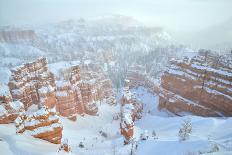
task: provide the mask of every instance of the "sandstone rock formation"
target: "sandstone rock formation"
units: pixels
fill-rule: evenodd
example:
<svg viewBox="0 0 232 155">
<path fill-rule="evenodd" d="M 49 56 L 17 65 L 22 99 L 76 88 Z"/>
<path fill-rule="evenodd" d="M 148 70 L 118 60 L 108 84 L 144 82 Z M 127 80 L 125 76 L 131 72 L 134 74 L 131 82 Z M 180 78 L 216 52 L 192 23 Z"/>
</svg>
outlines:
<svg viewBox="0 0 232 155">
<path fill-rule="evenodd" d="M 33 41 L 35 37 L 35 32 L 32 30 L 9 30 L 5 31 L 0 31 L 0 42 L 5 42 L 16 43 L 28 41 Z"/>
<path fill-rule="evenodd" d="M 50 142 L 55 144 L 59 144 L 61 143 L 62 133 L 62 126 L 59 120 L 59 116 L 57 114 L 55 109 L 50 109 L 45 106 L 42 106 L 39 110 L 30 114 L 21 113 L 17 118 L 15 121 L 16 128 L 16 132 L 19 133 L 27 132 L 33 136 L 33 137 L 42 139 Z"/>
<path fill-rule="evenodd" d="M 160 92 L 159 108 L 162 109 L 164 108 L 176 114 L 180 114 L 183 112 L 187 112 L 202 116 L 232 116 L 232 62 L 231 55 L 226 55 L 222 56 L 211 53 L 207 51 L 200 51 L 198 55 L 191 58 L 186 58 L 182 60 L 172 60 L 170 68 L 166 71 L 162 77 Z"/>
<path fill-rule="evenodd" d="M 76 116 L 75 115 L 77 111 L 76 109 L 77 107 L 76 92 L 71 89 L 71 85 L 69 81 L 65 82 L 66 81 L 60 81 L 56 83 L 57 87 L 56 95 L 57 103 L 56 108 L 60 113 L 63 116 L 68 117 L 74 120 Z"/>
<path fill-rule="evenodd" d="M 18 67 L 11 70 L 12 74 L 10 80 L 8 84 L 11 93 L 14 100 L 18 100 L 22 102 L 24 104 L 25 108 L 26 109 L 33 104 L 43 103 L 41 104 L 46 105 L 49 107 L 53 107 L 56 103 L 55 92 L 55 85 L 54 78 L 53 74 L 49 71 L 48 70 L 47 66 L 47 62 L 45 58 L 41 58 L 33 62 L 24 64 L 24 65 Z"/>
<path fill-rule="evenodd" d="M 133 100 L 133 95 L 130 91 L 128 86 L 126 85 L 123 90 L 123 95 L 121 101 L 121 121 L 120 125 L 121 133 L 124 137 L 125 138 L 124 143 L 127 144 L 130 142 L 133 137 L 134 133 L 134 122 L 136 119 L 140 119 L 142 116 L 142 110 L 143 108 L 142 103 L 139 102 L 134 99 Z M 127 82 L 128 84 L 128 80 L 126 80 L 126 84 Z"/>
<path fill-rule="evenodd" d="M 112 83 L 108 76 L 106 75 L 102 69 L 99 64 L 90 62 L 89 63 L 85 63 L 85 61 L 81 66 L 81 78 L 84 82 L 91 83 L 92 86 L 93 84 L 93 94 L 94 100 L 101 101 L 105 99 L 107 100 L 109 104 L 113 104 L 116 102 L 112 87 Z"/>
<path fill-rule="evenodd" d="M 138 65 L 134 65 L 130 67 L 127 72 L 128 85 L 131 88 L 140 87 L 140 86 L 145 88 L 149 90 L 151 92 L 155 94 L 159 93 L 159 88 L 156 79 L 152 79 L 145 71 L 145 68 L 142 66 Z"/>
<path fill-rule="evenodd" d="M 0 124 L 5 124 L 9 123 L 14 122 L 14 121 L 20 112 L 24 111 L 24 107 L 22 103 L 19 101 L 13 101 L 7 86 L 5 85 L 0 85 Z"/>
<path fill-rule="evenodd" d="M 110 80 L 103 72 L 98 65 L 94 65 L 87 63 L 88 64 L 82 63 L 84 64 L 73 65 L 69 67 L 61 68 L 60 70 L 62 77 L 56 77 L 58 81 L 56 82 L 57 88 L 56 96 L 57 100 L 57 109 L 61 114 L 63 116 L 70 116 L 74 119 L 75 112 L 82 115 L 87 114 L 91 115 L 95 115 L 98 111 L 97 103 L 107 99 L 107 103 L 111 103 L 111 104 L 115 103 L 115 98 L 113 94 L 112 88 L 112 84 Z"/>
<path fill-rule="evenodd" d="M 54 74 L 49 71 L 47 66 L 47 62 L 45 58 L 41 58 L 33 62 L 25 64 L 16 68 L 12 69 L 12 74 L 10 80 L 8 84 L 11 94 L 14 100 L 20 101 L 24 104 L 26 111 L 32 104 L 36 104 L 40 107 L 44 105 L 50 108 L 56 107 L 57 111 L 63 116 L 70 118 L 72 120 L 76 120 L 76 114 L 78 113 L 82 115 L 87 114 L 92 115 L 96 115 L 98 111 L 97 102 L 101 102 L 105 100 L 111 104 L 115 103 L 115 97 L 112 90 L 112 84 L 110 80 L 101 69 L 98 65 L 94 64 L 84 63 L 80 65 L 73 65 L 68 67 L 64 67 L 59 70 L 60 74 L 55 77 Z"/>
</svg>

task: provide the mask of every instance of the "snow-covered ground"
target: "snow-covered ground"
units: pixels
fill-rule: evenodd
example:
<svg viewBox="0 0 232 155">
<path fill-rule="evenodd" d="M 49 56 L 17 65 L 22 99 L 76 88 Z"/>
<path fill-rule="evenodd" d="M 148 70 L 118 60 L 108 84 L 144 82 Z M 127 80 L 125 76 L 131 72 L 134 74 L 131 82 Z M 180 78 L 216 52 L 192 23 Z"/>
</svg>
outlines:
<svg viewBox="0 0 232 155">
<path fill-rule="evenodd" d="M 206 118 L 193 116 L 177 117 L 170 117 L 164 112 L 159 112 L 157 109 L 158 98 L 154 95 L 145 89 L 140 87 L 131 91 L 134 92 L 137 99 L 144 103 L 144 113 L 142 119 L 137 121 L 135 124 L 135 140 L 138 144 L 136 154 L 141 155 L 185 155 L 193 153 L 197 154 L 199 151 L 203 153 L 205 152 L 209 152 L 216 143 L 219 148 L 219 152 L 213 154 L 222 154 L 232 154 L 232 118 Z M 130 154 L 132 145 L 123 146 L 123 138 L 120 133 L 119 126 L 119 120 L 113 120 L 113 117 L 119 113 L 120 109 L 119 105 L 111 106 L 104 103 L 99 104 L 99 109 L 98 116 L 78 116 L 76 123 L 65 118 L 60 118 L 63 125 L 63 140 L 67 138 L 72 150 L 72 154 L 89 155 L 126 155 Z M 0 125 L 0 146 L 0 154 L 24 154 L 22 155 L 63 154 L 57 152 L 59 145 L 52 144 L 43 140 L 37 139 L 25 134 L 19 135 L 15 135 L 15 128 L 14 124 L 7 124 L 5 125 Z M 191 119 L 193 131 L 188 140 L 180 142 L 178 136 L 178 132 L 181 125 L 185 119 Z M 147 129 L 149 139 L 144 141 L 139 140 L 141 134 Z M 151 136 L 153 131 L 155 131 L 156 135 L 155 137 Z M 83 148 L 78 146 L 82 142 L 84 146 Z"/>
</svg>

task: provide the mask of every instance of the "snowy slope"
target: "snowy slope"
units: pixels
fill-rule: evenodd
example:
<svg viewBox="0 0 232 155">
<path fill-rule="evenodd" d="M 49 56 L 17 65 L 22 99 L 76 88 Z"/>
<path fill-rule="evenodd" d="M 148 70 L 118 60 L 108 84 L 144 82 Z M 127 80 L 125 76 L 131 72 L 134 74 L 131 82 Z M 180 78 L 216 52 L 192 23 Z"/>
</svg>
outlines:
<svg viewBox="0 0 232 155">
<path fill-rule="evenodd" d="M 144 130 L 148 130 L 149 139 L 145 141 L 139 141 L 136 154 L 141 155 L 151 155 L 155 154 L 160 155 L 177 155 L 191 153 L 197 153 L 198 151 L 205 152 L 209 151 L 212 148 L 213 144 L 218 144 L 221 154 L 228 154 L 232 153 L 232 118 L 207 118 L 191 116 L 179 117 L 168 117 L 162 114 L 164 112 L 158 112 L 155 108 L 149 113 L 144 113 L 143 118 L 135 123 L 135 139 L 139 140 L 141 134 Z M 123 146 L 123 138 L 119 132 L 119 120 L 113 120 L 113 118 L 120 110 L 119 105 L 111 106 L 104 103 L 99 103 L 99 116 L 78 116 L 76 123 L 65 118 L 60 119 L 64 127 L 63 134 L 63 139 L 68 139 L 73 154 L 90 155 L 128 155 L 131 149 L 131 145 Z M 19 135 L 15 135 L 15 128 L 13 124 L 6 125 L 0 125 L 0 137 L 4 140 L 0 143 L 1 155 L 4 147 L 4 151 L 12 152 L 14 154 L 28 154 L 32 155 L 53 154 L 61 154 L 57 152 L 59 145 L 55 145 L 42 140 L 33 138 L 25 134 Z M 157 98 L 148 92 L 143 88 L 142 87 L 133 90 L 145 105 L 145 112 L 147 112 L 149 106 L 153 105 L 157 105 Z M 179 142 L 178 135 L 179 128 L 186 118 L 190 118 L 192 122 L 193 131 L 190 137 L 187 141 Z M 151 135 L 153 130 L 156 132 L 156 140 Z M 79 147 L 80 142 L 84 143 L 84 148 Z M 108 136 L 105 137 L 99 133 L 102 131 Z"/>
</svg>

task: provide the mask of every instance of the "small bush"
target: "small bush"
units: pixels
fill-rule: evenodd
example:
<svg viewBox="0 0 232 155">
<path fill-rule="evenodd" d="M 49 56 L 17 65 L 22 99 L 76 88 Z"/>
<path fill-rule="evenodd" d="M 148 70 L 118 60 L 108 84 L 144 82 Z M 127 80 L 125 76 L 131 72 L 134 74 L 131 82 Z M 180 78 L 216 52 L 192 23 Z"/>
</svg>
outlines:
<svg viewBox="0 0 232 155">
<path fill-rule="evenodd" d="M 184 121 L 180 129 L 179 130 L 179 134 L 178 134 L 180 141 L 184 141 L 188 139 L 190 134 L 192 133 L 192 125 L 191 120 L 184 120 Z"/>
</svg>

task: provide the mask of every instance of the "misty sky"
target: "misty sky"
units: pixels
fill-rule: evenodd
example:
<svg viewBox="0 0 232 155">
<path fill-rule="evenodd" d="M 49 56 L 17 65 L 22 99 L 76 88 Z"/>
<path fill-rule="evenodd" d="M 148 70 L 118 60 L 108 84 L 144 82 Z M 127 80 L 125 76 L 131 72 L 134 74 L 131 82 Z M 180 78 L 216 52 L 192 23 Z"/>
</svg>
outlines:
<svg viewBox="0 0 232 155">
<path fill-rule="evenodd" d="M 167 28 L 175 30 L 183 29 L 188 30 L 202 28 L 222 22 L 232 17 L 232 0 L 0 0 L 0 25 L 37 24 L 61 21 L 71 19 L 77 19 L 81 17 L 90 18 L 111 14 L 119 14 L 132 16 L 147 24 L 166 27 Z"/>
</svg>

